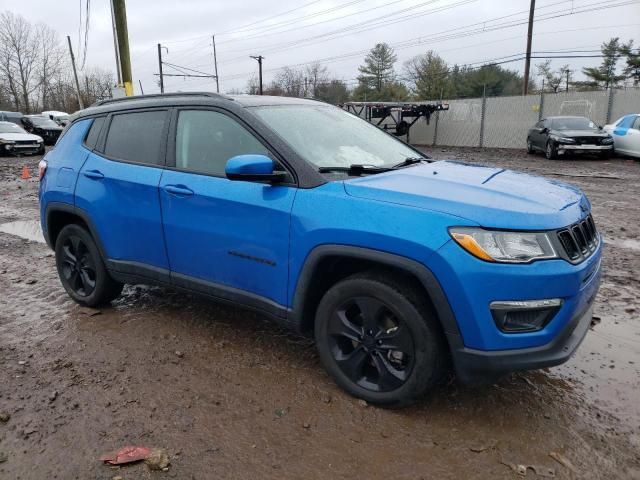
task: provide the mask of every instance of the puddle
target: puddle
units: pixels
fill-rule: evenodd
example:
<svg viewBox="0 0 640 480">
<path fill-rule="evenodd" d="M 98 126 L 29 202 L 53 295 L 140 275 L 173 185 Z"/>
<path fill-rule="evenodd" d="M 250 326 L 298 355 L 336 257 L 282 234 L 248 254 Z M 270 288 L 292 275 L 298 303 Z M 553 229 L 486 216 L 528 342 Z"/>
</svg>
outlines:
<svg viewBox="0 0 640 480">
<path fill-rule="evenodd" d="M 604 243 L 612 245 L 616 247 L 626 249 L 640 251 L 640 240 L 632 239 L 610 239 L 606 238 Z"/>
<path fill-rule="evenodd" d="M 0 225 L 0 232 L 18 236 L 25 239 L 42 243 L 45 243 L 39 220 L 30 220 L 28 221 L 17 221 L 1 224 Z"/>
</svg>

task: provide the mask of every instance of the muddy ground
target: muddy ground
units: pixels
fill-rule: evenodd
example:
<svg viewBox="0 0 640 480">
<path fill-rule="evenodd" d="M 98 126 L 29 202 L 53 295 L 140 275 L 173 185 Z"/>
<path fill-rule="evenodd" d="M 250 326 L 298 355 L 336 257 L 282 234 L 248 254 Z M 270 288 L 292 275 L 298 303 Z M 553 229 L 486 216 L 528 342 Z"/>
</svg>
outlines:
<svg viewBox="0 0 640 480">
<path fill-rule="evenodd" d="M 625 159 L 553 161 L 511 150 L 441 149 L 426 149 L 437 158 L 456 158 L 530 171 L 579 185 L 590 196 L 597 225 L 606 238 L 605 271 L 595 313 L 600 320 L 569 364 L 549 370 L 509 376 L 493 386 L 464 388 L 451 381 L 410 409 L 388 410 L 363 405 L 337 388 L 322 370 L 311 342 L 283 332 L 259 316 L 165 289 L 128 285 L 122 297 L 95 316 L 69 301 L 57 278 L 52 254 L 45 244 L 0 232 L 0 410 L 11 418 L 0 417 L 0 479 L 138 479 L 153 478 L 206 479 L 248 478 L 307 479 L 360 478 L 427 479 L 458 478 L 497 479 L 522 478 L 505 463 L 552 468 L 557 478 L 640 479 L 640 279 L 640 163 Z M 39 158 L 0 158 L 0 230 L 28 233 L 37 217 L 37 180 L 18 179 L 24 163 L 34 170 Z M 149 472 L 144 463 L 115 469 L 98 462 L 100 454 L 128 444 L 166 448 L 172 461 L 168 472 Z M 527 478 L 541 478 L 544 469 L 528 470 Z M 563 465 L 548 455 L 553 451 L 569 461 Z"/>
</svg>

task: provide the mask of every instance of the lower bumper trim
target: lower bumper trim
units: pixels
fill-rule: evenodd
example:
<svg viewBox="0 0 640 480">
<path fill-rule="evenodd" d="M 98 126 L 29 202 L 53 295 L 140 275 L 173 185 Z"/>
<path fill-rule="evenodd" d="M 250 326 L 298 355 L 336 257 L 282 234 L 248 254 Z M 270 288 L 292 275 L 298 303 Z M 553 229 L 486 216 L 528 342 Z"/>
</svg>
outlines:
<svg viewBox="0 0 640 480">
<path fill-rule="evenodd" d="M 506 373 L 514 371 L 538 369 L 562 364 L 570 358 L 582 342 L 589 328 L 593 313 L 593 300 L 582 311 L 575 315 L 560 334 L 552 341 L 542 346 L 522 349 L 490 351 L 477 350 L 467 348 L 462 345 L 455 347 L 455 342 L 459 342 L 459 338 L 450 338 L 457 377 L 464 384 L 479 384 L 490 383 Z"/>
</svg>

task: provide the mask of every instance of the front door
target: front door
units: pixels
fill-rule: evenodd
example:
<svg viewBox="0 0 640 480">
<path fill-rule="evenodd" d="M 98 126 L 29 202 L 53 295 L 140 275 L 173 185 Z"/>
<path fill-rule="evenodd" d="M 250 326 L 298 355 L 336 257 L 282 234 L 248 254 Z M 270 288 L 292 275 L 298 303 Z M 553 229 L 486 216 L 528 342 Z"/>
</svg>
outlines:
<svg viewBox="0 0 640 480">
<path fill-rule="evenodd" d="M 286 303 L 288 268 L 290 215 L 296 191 L 295 186 L 277 185 L 228 180 L 224 173 L 227 160 L 236 155 L 253 153 L 273 156 L 262 142 L 237 119 L 222 111 L 202 109 L 187 109 L 177 112 L 175 139 L 171 148 L 173 168 L 169 167 L 163 172 L 160 184 L 160 197 L 167 250 L 174 284 L 202 291 L 218 297 L 249 304 L 280 315 Z"/>
</svg>

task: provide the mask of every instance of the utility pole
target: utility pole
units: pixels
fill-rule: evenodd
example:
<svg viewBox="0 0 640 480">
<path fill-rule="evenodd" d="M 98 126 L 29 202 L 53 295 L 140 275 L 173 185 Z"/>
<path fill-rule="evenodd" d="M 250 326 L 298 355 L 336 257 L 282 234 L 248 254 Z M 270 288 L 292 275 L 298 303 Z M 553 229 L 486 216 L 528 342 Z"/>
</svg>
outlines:
<svg viewBox="0 0 640 480">
<path fill-rule="evenodd" d="M 213 50 L 214 60 L 214 69 L 216 84 L 216 92 L 219 93 L 219 83 L 218 74 L 217 57 L 216 52 L 215 35 L 212 35 Z"/>
<path fill-rule="evenodd" d="M 250 58 L 256 59 L 259 65 L 259 95 L 263 95 L 263 90 L 262 69 L 262 60 L 265 58 L 261 55 L 257 55 L 259 56 L 250 56 Z"/>
<path fill-rule="evenodd" d="M 535 0 L 531 0 L 530 7 L 528 27 L 527 40 L 526 56 L 525 65 L 523 87 L 523 96 L 528 94 L 529 79 L 530 67 L 531 56 L 532 38 L 532 33 L 534 20 L 535 4 Z"/>
<path fill-rule="evenodd" d="M 118 50 L 118 54 L 122 79 L 122 83 L 124 87 L 126 96 L 133 96 L 133 90 L 132 75 L 129 50 L 127 23 L 125 0 L 112 0 L 112 6 L 113 20 L 115 24 Z"/>
<path fill-rule="evenodd" d="M 117 85 L 122 85 L 122 75 L 120 61 L 120 57 L 118 43 L 114 9 L 113 0 L 110 0 L 111 11 L 112 19 L 112 25 L 114 46 L 116 63 L 117 67 L 116 69 L 117 73 Z"/>
<path fill-rule="evenodd" d="M 158 52 L 159 74 L 160 88 L 160 92 L 164 94 L 164 88 L 163 71 L 162 52 L 162 48 L 163 48 L 159 42 L 157 46 Z"/>
<path fill-rule="evenodd" d="M 67 36 L 68 44 L 72 65 L 75 82 L 77 97 L 80 109 L 84 109 L 84 105 L 81 96 L 76 67 L 75 60 L 72 48 L 70 36 Z"/>
<path fill-rule="evenodd" d="M 141 92 L 141 95 L 144 95 L 143 87 L 140 78 L 139 80 L 139 84 Z"/>
<path fill-rule="evenodd" d="M 570 74 L 570 70 L 568 67 L 566 70 L 566 90 L 567 94 L 569 90 Z"/>
</svg>

